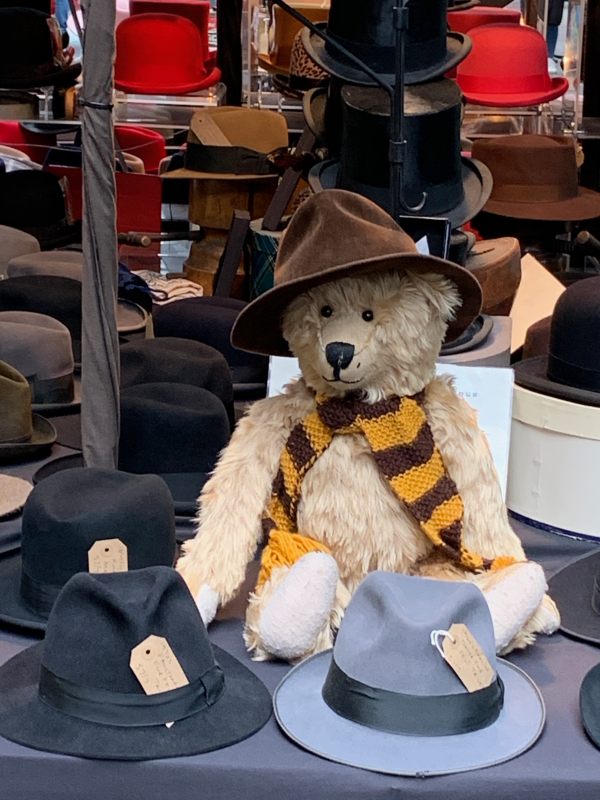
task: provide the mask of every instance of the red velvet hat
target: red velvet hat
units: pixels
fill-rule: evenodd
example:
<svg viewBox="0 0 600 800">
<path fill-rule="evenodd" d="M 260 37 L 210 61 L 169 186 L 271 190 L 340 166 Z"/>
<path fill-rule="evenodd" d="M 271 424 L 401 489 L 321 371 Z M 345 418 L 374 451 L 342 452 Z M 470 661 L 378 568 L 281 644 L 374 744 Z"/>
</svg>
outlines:
<svg viewBox="0 0 600 800">
<path fill-rule="evenodd" d="M 563 77 L 551 78 L 548 73 L 546 43 L 542 35 L 531 27 L 506 23 L 486 25 L 471 29 L 469 33 L 472 43 L 472 53 L 457 67 L 457 81 L 467 101 L 479 105 L 499 107 L 520 107 L 540 104 L 558 98 L 568 90 L 568 80 Z"/>
</svg>

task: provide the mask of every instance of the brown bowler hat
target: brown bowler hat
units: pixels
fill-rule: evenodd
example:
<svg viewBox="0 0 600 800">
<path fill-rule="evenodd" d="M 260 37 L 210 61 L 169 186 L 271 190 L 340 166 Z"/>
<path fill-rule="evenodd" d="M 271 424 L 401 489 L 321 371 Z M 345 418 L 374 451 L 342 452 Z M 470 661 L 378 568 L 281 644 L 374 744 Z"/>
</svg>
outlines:
<svg viewBox="0 0 600 800">
<path fill-rule="evenodd" d="M 493 187 L 491 195 L 484 208 L 485 212 L 522 219 L 554 221 L 573 221 L 590 219 L 600 216 L 600 193 L 580 187 L 578 181 L 575 146 L 571 138 L 526 134 L 475 141 L 471 156 L 481 161 L 490 169 L 493 177 Z"/>
<path fill-rule="evenodd" d="M 481 306 L 481 289 L 475 278 L 465 269 L 444 259 L 419 254 L 414 242 L 384 210 L 370 200 L 352 192 L 332 189 L 313 195 L 301 205 L 292 218 L 279 246 L 274 273 L 274 287 L 257 298 L 244 308 L 236 320 L 231 335 L 232 344 L 241 349 L 268 355 L 290 356 L 289 348 L 281 333 L 280 318 L 285 309 L 295 297 L 317 286 L 344 278 L 373 273 L 408 270 L 418 273 L 433 273 L 443 275 L 455 283 L 462 298 L 456 317 L 448 326 L 447 338 L 452 341 L 462 333 L 479 313 Z"/>
<path fill-rule="evenodd" d="M 511 237 L 503 237 L 493 239 L 477 241 L 469 251 L 464 267 L 471 272 L 478 281 L 481 287 L 483 297 L 482 310 L 484 314 L 505 316 L 510 313 L 521 279 L 521 254 L 518 239 Z"/>
</svg>

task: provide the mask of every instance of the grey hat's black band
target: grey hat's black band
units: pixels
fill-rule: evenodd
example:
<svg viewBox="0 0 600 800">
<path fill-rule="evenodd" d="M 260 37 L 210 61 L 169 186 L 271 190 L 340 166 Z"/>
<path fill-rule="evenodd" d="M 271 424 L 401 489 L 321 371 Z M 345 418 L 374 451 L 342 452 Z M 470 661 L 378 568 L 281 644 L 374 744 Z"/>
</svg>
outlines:
<svg viewBox="0 0 600 800">
<path fill-rule="evenodd" d="M 40 699 L 47 705 L 67 715 L 91 722 L 124 727 L 143 727 L 163 724 L 187 718 L 216 703 L 223 693 L 225 684 L 223 671 L 216 664 L 190 684 L 170 691 L 152 695 L 123 693 L 83 686 L 57 676 L 42 665 L 40 669 L 38 692 Z"/>
<path fill-rule="evenodd" d="M 577 388 L 591 391 L 600 392 L 600 371 L 595 369 L 591 369 L 569 363 L 549 353 L 548 360 L 547 375 L 551 380 Z"/>
<path fill-rule="evenodd" d="M 322 692 L 323 700 L 336 714 L 364 726 L 393 733 L 418 736 L 444 736 L 462 734 L 488 727 L 497 719 L 503 706 L 504 686 L 499 676 L 489 687 L 470 693 L 466 692 L 452 695 L 422 696 L 403 694 L 369 686 L 351 678 L 332 661 Z"/>
<path fill-rule="evenodd" d="M 241 146 L 217 146 L 198 144 L 188 141 L 185 154 L 184 163 L 187 169 L 217 174 L 221 173 L 266 175 L 273 174 L 277 172 L 272 156 L 280 151 L 265 154 Z M 281 152 L 286 152 L 284 147 Z"/>
<path fill-rule="evenodd" d="M 38 615 L 47 619 L 54 604 L 64 584 L 57 585 L 39 581 L 32 578 L 22 569 L 21 576 L 20 593 L 23 601 L 30 611 Z"/>
</svg>

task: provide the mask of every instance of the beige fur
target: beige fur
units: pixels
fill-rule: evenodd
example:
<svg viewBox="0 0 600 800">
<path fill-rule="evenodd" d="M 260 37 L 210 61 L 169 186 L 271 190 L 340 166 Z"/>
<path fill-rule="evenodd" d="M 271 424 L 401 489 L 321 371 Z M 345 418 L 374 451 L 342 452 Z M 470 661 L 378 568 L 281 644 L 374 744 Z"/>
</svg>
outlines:
<svg viewBox="0 0 600 800">
<path fill-rule="evenodd" d="M 246 566 L 261 540 L 261 523 L 283 448 L 292 427 L 315 408 L 315 392 L 336 395 L 359 389 L 370 403 L 393 394 L 413 394 L 425 388 L 427 417 L 449 474 L 456 483 L 464 503 L 464 539 L 467 547 L 487 557 L 507 555 L 524 560 L 523 550 L 508 521 L 489 447 L 470 407 L 456 395 L 449 378 L 434 377 L 436 355 L 458 299 L 453 283 L 438 276 L 389 273 L 377 276 L 350 278 L 314 289 L 293 301 L 284 315 L 282 329 L 301 366 L 303 378 L 287 387 L 285 394 L 255 403 L 239 424 L 201 496 L 197 537 L 185 545 L 178 567 L 195 596 L 205 583 L 215 590 L 223 604 L 232 598 L 243 580 Z M 328 545 L 339 568 L 340 582 L 329 620 L 306 655 L 329 646 L 351 594 L 368 572 L 378 569 L 450 579 L 476 580 L 484 591 L 502 579 L 502 574 L 474 576 L 441 558 L 377 470 L 366 441 L 360 435 L 339 435 L 306 475 L 298 512 L 298 531 Z M 262 646 L 260 630 L 261 610 L 266 608 L 288 571 L 282 568 L 249 602 L 245 642 L 258 658 L 268 658 L 274 649 Z M 549 632 L 559 620 L 550 598 L 518 631 L 509 647 L 526 646 L 539 628 Z M 326 344 L 337 340 L 355 344 L 355 357 L 337 381 L 324 353 Z M 362 312 L 373 311 L 373 321 L 364 321 Z M 320 312 L 325 305 L 333 311 L 326 317 Z"/>
</svg>

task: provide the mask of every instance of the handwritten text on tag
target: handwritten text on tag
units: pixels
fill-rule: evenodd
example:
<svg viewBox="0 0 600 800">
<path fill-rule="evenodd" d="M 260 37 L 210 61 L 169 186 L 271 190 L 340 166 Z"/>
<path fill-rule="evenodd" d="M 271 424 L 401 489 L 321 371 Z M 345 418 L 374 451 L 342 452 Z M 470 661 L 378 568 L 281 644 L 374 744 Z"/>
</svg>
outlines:
<svg viewBox="0 0 600 800">
<path fill-rule="evenodd" d="M 476 640 L 466 625 L 453 623 L 443 641 L 442 648 L 445 659 L 469 692 L 477 691 L 490 685 L 495 679 L 495 671 Z"/>
<path fill-rule="evenodd" d="M 189 682 L 178 660 L 166 639 L 155 635 L 150 635 L 139 644 L 131 650 L 130 666 L 146 694 L 151 695 L 179 688 L 188 684 Z"/>
<path fill-rule="evenodd" d="M 123 572 L 128 571 L 128 553 L 126 545 L 118 539 L 112 539 L 98 540 L 92 545 L 88 551 L 88 569 L 90 573 L 100 573 Z"/>
</svg>

